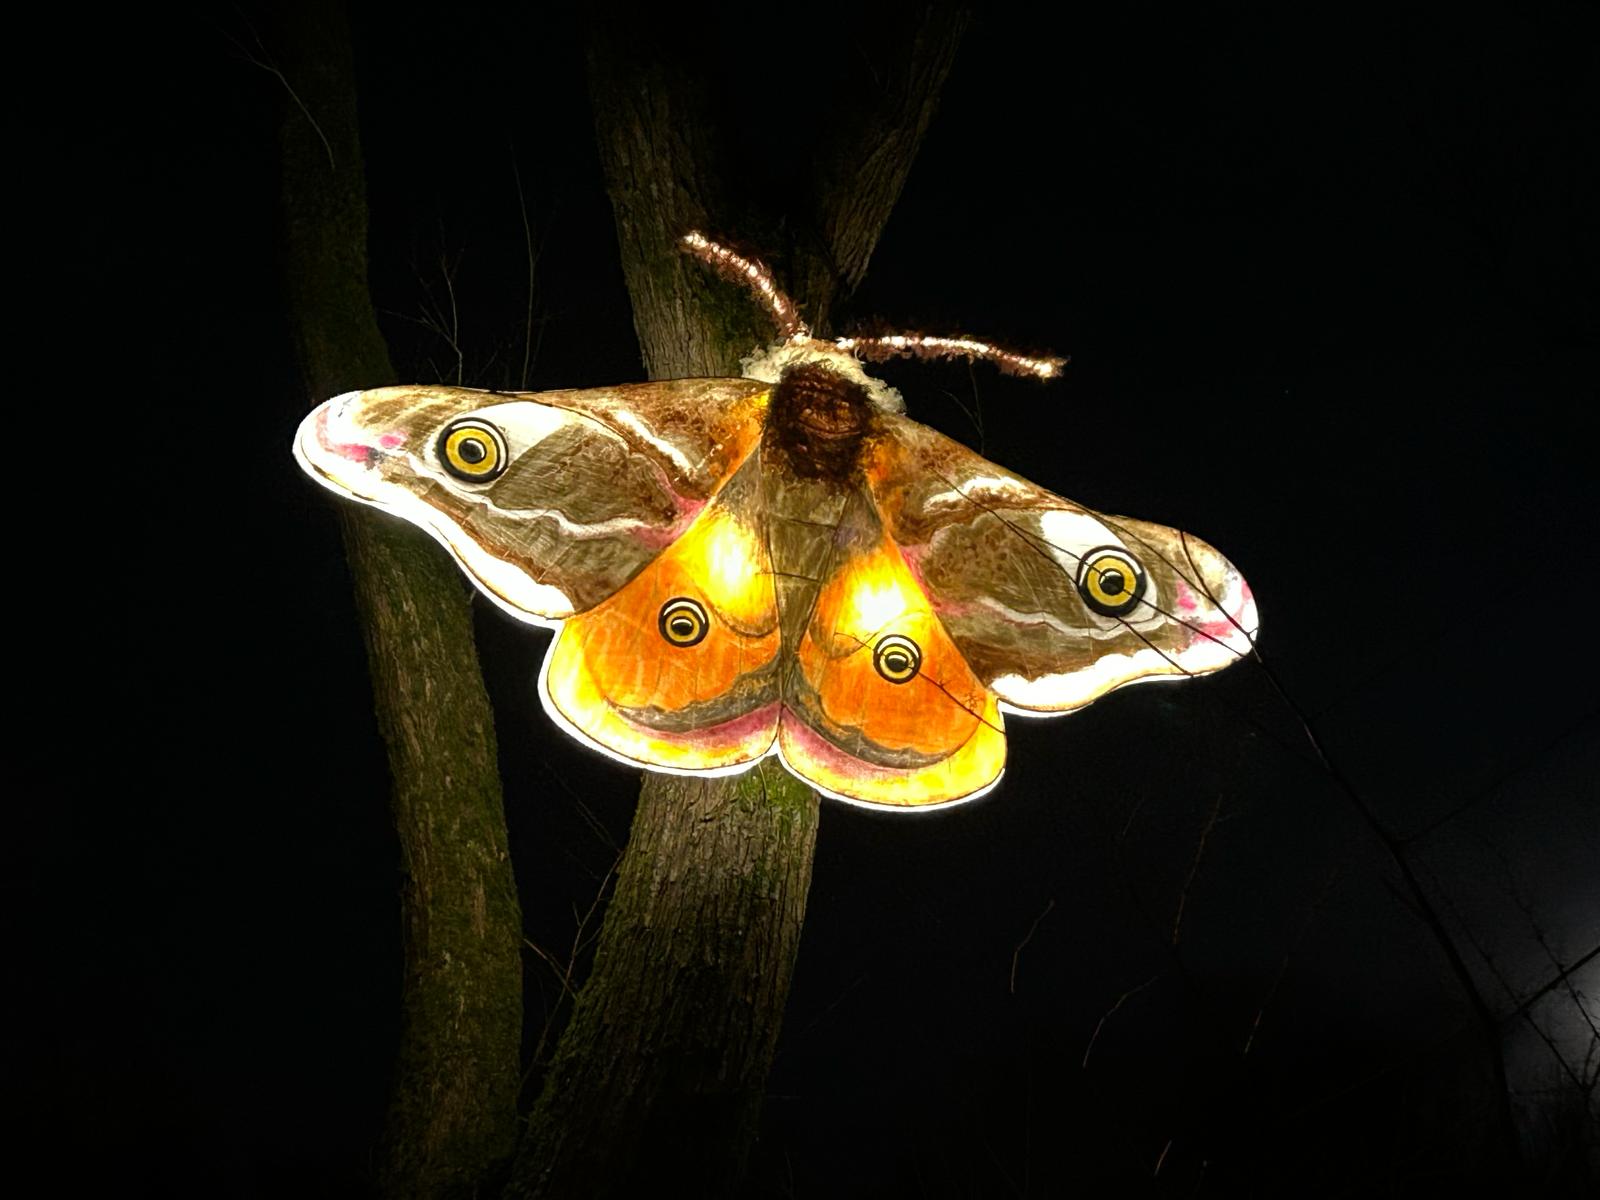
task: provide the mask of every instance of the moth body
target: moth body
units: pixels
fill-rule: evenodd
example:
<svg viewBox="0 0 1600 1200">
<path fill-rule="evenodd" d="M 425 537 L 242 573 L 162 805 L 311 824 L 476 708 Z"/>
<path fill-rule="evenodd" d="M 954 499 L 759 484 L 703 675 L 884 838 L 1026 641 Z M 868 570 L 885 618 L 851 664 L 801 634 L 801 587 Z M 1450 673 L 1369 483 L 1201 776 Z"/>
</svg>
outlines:
<svg viewBox="0 0 1600 1200">
<path fill-rule="evenodd" d="M 773 390 L 761 438 L 769 463 L 781 462 L 794 474 L 838 490 L 857 484 L 863 451 L 874 431 L 877 412 L 862 385 L 822 363 L 802 363 L 785 368 Z"/>
</svg>

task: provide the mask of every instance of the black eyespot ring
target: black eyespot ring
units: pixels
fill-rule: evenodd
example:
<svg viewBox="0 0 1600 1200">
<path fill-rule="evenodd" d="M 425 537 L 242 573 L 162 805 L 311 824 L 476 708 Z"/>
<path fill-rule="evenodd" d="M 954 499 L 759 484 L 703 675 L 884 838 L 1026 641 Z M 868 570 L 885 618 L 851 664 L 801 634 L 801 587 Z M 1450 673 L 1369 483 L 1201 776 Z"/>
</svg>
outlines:
<svg viewBox="0 0 1600 1200">
<path fill-rule="evenodd" d="M 896 684 L 906 684 L 919 673 L 922 655 L 920 648 L 909 638 L 897 634 L 884 636 L 874 648 L 873 661 L 875 669 L 886 681 Z"/>
<path fill-rule="evenodd" d="M 1138 605 L 1146 589 L 1146 575 L 1136 560 L 1120 548 L 1107 546 L 1092 550 L 1082 555 L 1076 587 L 1086 605 L 1097 614 L 1114 617 L 1124 616 Z"/>
<path fill-rule="evenodd" d="M 709 619 L 703 606 L 691 598 L 679 597 L 668 600 L 661 608 L 658 619 L 658 628 L 663 638 L 670 644 L 680 647 L 694 646 L 703 640 L 709 631 Z"/>
<path fill-rule="evenodd" d="M 508 465 L 508 451 L 503 435 L 496 427 L 481 419 L 465 418 L 447 426 L 437 440 L 437 452 L 441 463 L 449 474 L 466 482 L 481 483 L 490 481 L 502 474 Z"/>
</svg>

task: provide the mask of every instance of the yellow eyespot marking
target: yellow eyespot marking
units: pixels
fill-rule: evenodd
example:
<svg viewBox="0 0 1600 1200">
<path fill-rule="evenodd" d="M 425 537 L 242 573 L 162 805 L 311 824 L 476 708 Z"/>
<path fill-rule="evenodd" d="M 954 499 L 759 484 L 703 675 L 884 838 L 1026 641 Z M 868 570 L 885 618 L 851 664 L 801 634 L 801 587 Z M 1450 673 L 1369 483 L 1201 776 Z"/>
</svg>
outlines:
<svg viewBox="0 0 1600 1200">
<path fill-rule="evenodd" d="M 693 599 L 680 597 L 668 600 L 662 607 L 658 619 L 658 628 L 663 638 L 670 644 L 680 647 L 694 646 L 705 638 L 709 630 L 709 621 L 704 607 Z"/>
<path fill-rule="evenodd" d="M 499 430 L 485 421 L 469 418 L 455 422 L 445 429 L 438 440 L 438 453 L 443 466 L 451 475 L 469 482 L 486 482 L 495 478 L 506 469 L 508 456 L 505 441 Z"/>
<path fill-rule="evenodd" d="M 1081 596 L 1090 609 L 1105 616 L 1122 616 L 1132 610 L 1139 602 L 1145 590 L 1146 577 L 1136 560 L 1124 551 L 1109 546 L 1087 552 L 1082 558 L 1077 586 Z"/>
<path fill-rule="evenodd" d="M 921 651 L 914 641 L 901 635 L 895 634 L 886 636 L 879 641 L 874 651 L 873 662 L 878 673 L 887 681 L 896 684 L 903 684 L 915 677 L 920 669 Z"/>
</svg>

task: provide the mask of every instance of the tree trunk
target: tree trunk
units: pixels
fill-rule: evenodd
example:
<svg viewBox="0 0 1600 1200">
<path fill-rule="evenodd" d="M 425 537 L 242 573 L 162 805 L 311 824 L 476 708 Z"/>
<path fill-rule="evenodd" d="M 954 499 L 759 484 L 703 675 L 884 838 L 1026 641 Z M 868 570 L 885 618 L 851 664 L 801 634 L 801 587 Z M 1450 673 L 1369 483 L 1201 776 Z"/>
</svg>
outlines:
<svg viewBox="0 0 1600 1200">
<path fill-rule="evenodd" d="M 818 819 L 818 796 L 770 759 L 744 775 L 700 780 L 648 773 L 591 973 L 558 1046 L 513 1175 L 510 1195 L 586 1198 L 644 1194 L 727 1195 L 736 1190 L 752 1145 L 800 937 Z M 722 235 L 794 227 L 784 211 L 735 210 L 703 74 L 670 50 L 671 24 L 642 22 L 595 31 L 588 56 L 597 132 L 644 360 L 652 378 L 737 374 L 738 358 L 774 339 L 770 320 L 754 301 L 679 252 L 676 241 L 691 228 Z M 872 103 L 854 113 L 818 174 L 826 189 L 797 201 L 812 234 L 786 248 L 796 300 L 819 329 L 837 287 L 857 283 L 907 174 L 966 21 L 957 11 L 939 8 L 922 17 Z"/>
<path fill-rule="evenodd" d="M 763 1086 L 774 1051 L 802 925 L 817 823 L 817 796 L 769 759 L 749 773 L 707 780 L 657 774 L 648 776 L 598 945 L 594 969 L 578 998 L 531 1119 L 526 1152 L 518 1161 L 512 1196 L 727 1195 L 736 1187 L 755 1134 Z"/>
<path fill-rule="evenodd" d="M 384 1196 L 436 1198 L 476 1196 L 484 1175 L 515 1149 L 521 1003 L 521 918 L 509 859 L 491 712 L 476 659 L 468 594 L 458 570 L 422 532 L 372 509 L 340 504 L 341 521 L 374 688 L 374 701 L 393 776 L 392 806 L 403 862 L 404 971 L 401 1036 L 379 1171 Z M 390 383 L 392 372 L 366 287 L 367 216 L 348 29 L 341 6 L 298 3 L 278 7 L 265 46 L 285 83 L 280 129 L 285 297 L 306 391 L 305 406 L 344 390 Z"/>
</svg>

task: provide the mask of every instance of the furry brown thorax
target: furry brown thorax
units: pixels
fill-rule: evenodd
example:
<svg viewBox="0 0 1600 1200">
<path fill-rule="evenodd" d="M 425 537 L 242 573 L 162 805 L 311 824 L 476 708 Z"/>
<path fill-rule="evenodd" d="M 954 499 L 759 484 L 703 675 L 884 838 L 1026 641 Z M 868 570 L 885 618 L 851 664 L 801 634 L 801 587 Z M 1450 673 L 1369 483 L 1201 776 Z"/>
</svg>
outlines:
<svg viewBox="0 0 1600 1200">
<path fill-rule="evenodd" d="M 864 444 L 875 427 L 876 410 L 862 386 L 822 364 L 806 363 L 785 368 L 772 394 L 765 433 L 767 442 L 782 452 L 792 470 L 799 476 L 842 483 L 854 477 Z"/>
</svg>

